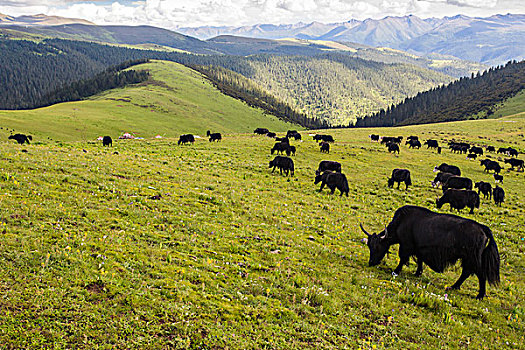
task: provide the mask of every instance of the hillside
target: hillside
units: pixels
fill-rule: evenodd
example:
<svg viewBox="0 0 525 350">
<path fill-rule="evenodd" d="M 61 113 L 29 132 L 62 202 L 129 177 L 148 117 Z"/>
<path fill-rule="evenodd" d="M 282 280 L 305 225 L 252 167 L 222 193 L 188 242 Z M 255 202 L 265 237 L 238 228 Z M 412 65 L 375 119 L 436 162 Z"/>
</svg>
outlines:
<svg viewBox="0 0 525 350">
<path fill-rule="evenodd" d="M 491 68 L 481 74 L 473 75 L 469 78 L 462 78 L 447 85 L 443 85 L 418 94 L 414 97 L 406 98 L 403 102 L 369 116 L 358 119 L 355 125 L 359 127 L 382 126 L 394 126 L 415 124 L 434 123 L 439 122 L 492 117 L 500 104 L 516 95 L 525 89 L 525 61 L 518 62 L 514 61 L 502 66 Z M 524 110 L 523 104 L 521 108 L 520 112 Z"/>
<path fill-rule="evenodd" d="M 109 66 L 117 65 L 125 61 L 141 59 L 154 59 L 174 61 L 189 66 L 212 66 L 221 67 L 242 75 L 263 90 L 264 94 L 271 95 L 312 119 L 322 119 L 333 125 L 347 124 L 359 117 L 378 111 L 417 93 L 451 81 L 452 77 L 408 64 L 387 64 L 359 59 L 336 53 L 326 53 L 314 56 L 293 56 L 259 55 L 244 57 L 229 55 L 193 55 L 184 53 L 153 50 L 142 50 L 89 43 L 84 41 L 70 41 L 54 39 L 36 43 L 31 41 L 13 40 L 0 40 L 0 45 L 6 48 L 6 55 L 0 58 L 0 74 L 8 84 L 0 85 L 0 107 L 13 109 L 37 107 L 42 96 L 64 85 L 70 84 L 77 79 L 86 79 L 82 75 L 95 74 Z M 63 62 L 63 69 L 56 73 L 55 67 Z"/>
<path fill-rule="evenodd" d="M 422 277 L 416 277 L 413 260 L 396 278 L 390 273 L 398 262 L 396 245 L 380 266 L 368 267 L 369 254 L 357 223 L 362 223 L 370 232 L 380 232 L 391 219 L 395 210 L 405 204 L 420 205 L 442 213 L 450 213 L 449 208 L 435 209 L 435 199 L 442 191 L 431 187 L 434 166 L 443 162 L 459 165 L 466 177 L 495 183 L 477 162 L 466 160 L 464 155 L 403 148 L 399 157 L 387 153 L 384 147 L 369 140 L 368 133 L 436 138 L 441 142 L 453 138 L 500 147 L 513 146 L 524 152 L 524 114 L 508 118 L 395 128 L 330 130 L 336 140 L 329 156 L 319 153 L 318 145 L 304 134 L 304 142 L 297 142 L 296 175 L 290 180 L 268 169 L 270 139 L 249 134 L 229 134 L 220 144 L 198 139 L 194 146 L 176 146 L 177 138 L 116 141 L 110 150 L 92 142 L 65 142 L 58 144 L 36 137 L 34 144 L 22 146 L 7 141 L 6 129 L 0 129 L 1 178 L 0 225 L 0 343 L 9 348 L 114 348 L 345 349 L 430 349 L 454 347 L 516 349 L 524 347 L 525 255 L 523 218 L 525 185 L 523 172 L 503 170 L 506 198 L 501 208 L 485 198 L 473 216 L 463 210 L 460 215 L 477 221 L 491 228 L 501 255 L 501 286 L 489 286 L 484 301 L 474 300 L 479 283 L 472 275 L 458 291 L 445 291 L 460 275 L 458 264 L 440 275 L 425 267 Z M 350 186 L 349 198 L 332 195 L 313 184 L 313 173 L 321 159 L 340 160 Z M 410 168 L 413 184 L 408 191 L 388 188 L 385 182 L 393 168 Z M 103 105 L 98 113 L 106 120 L 114 115 Z M 61 129 L 55 129 L 52 138 L 60 138 Z M 151 113 L 138 107 L 144 117 Z M 130 96 L 131 92 L 111 96 Z M 155 91 L 157 86 L 144 86 Z"/>
<path fill-rule="evenodd" d="M 57 16 L 48 16 L 43 14 L 18 16 L 18 17 L 6 15 L 0 13 L 0 25 L 9 25 L 32 26 L 43 26 L 64 25 L 75 24 L 94 25 L 94 23 L 83 19 L 73 18 L 68 18 Z"/>
<path fill-rule="evenodd" d="M 263 126 L 276 131 L 286 130 L 292 126 L 264 113 L 260 110 L 251 108 L 242 102 L 222 94 L 206 79 L 199 73 L 173 62 L 155 62 L 132 67 L 136 70 L 147 69 L 151 75 L 149 82 L 120 89 L 115 89 L 80 102 L 70 102 L 32 110 L 20 111 L 0 111 L 0 123 L 3 127 L 14 129 L 18 132 L 29 133 L 35 136 L 35 140 L 44 140 L 50 137 L 55 140 L 92 140 L 101 135 L 111 135 L 115 138 L 125 132 L 132 132 L 141 137 L 150 137 L 158 135 L 174 137 L 182 133 L 193 133 L 203 135 L 209 129 L 215 132 L 251 132 L 254 128 Z"/>
</svg>

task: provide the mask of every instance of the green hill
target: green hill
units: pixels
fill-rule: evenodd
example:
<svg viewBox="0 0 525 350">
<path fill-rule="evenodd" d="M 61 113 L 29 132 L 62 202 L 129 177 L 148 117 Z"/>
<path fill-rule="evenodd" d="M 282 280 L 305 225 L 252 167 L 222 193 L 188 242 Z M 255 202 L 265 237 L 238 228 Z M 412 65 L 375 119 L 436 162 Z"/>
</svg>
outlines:
<svg viewBox="0 0 525 350">
<path fill-rule="evenodd" d="M 484 301 L 474 300 L 479 283 L 472 275 L 458 291 L 445 291 L 460 275 L 459 265 L 440 275 L 425 267 L 422 277 L 416 277 L 413 261 L 394 279 L 391 272 L 398 262 L 396 245 L 380 266 L 368 267 L 368 251 L 357 223 L 363 223 L 369 231 L 378 232 L 391 220 L 395 210 L 406 203 L 435 209 L 435 199 L 442 191 L 431 187 L 434 166 L 443 162 L 460 166 L 464 176 L 493 183 L 492 175 L 485 173 L 478 163 L 444 149 L 443 153 L 402 148 L 400 157 L 388 153 L 383 146 L 369 140 L 368 133 L 436 138 L 442 143 L 451 138 L 500 147 L 512 146 L 524 152 L 525 114 L 508 118 L 394 128 L 329 130 L 336 140 L 329 155 L 321 154 L 317 144 L 304 134 L 304 142 L 297 142 L 296 176 L 288 179 L 267 169 L 273 140 L 251 134 L 231 134 L 218 144 L 199 139 L 193 146 L 176 146 L 177 138 L 116 141 L 111 149 L 94 142 L 47 142 L 22 146 L 8 141 L 5 129 L 0 129 L 1 184 L 0 217 L 0 342 L 6 348 L 249 349 L 430 349 L 468 347 L 474 349 L 522 349 L 525 335 L 525 254 L 523 221 L 525 184 L 522 172 L 503 170 L 506 199 L 500 208 L 484 198 L 473 216 L 465 210 L 459 214 L 491 228 L 501 254 L 501 285 L 488 288 Z M 171 114 L 135 106 L 117 107 L 129 103 L 108 98 L 129 98 L 143 105 L 161 100 L 164 109 L 169 105 L 159 86 L 151 85 L 114 93 L 74 105 L 82 115 L 97 114 L 96 123 L 127 117 L 156 134 L 158 127 L 146 125 L 155 116 L 170 120 Z M 314 170 L 321 159 L 340 160 L 350 185 L 350 197 L 331 196 L 313 183 Z M 150 64 L 154 78 L 159 71 L 181 91 L 184 84 L 206 85 L 185 68 L 167 63 Z M 411 169 L 413 185 L 408 191 L 388 188 L 385 181 L 395 167 Z M 208 123 L 214 118 L 202 119 L 190 101 L 173 98 L 188 116 L 177 120 L 200 131 L 208 128 L 191 120 Z M 56 139 L 63 135 L 62 129 L 49 130 Z M 71 116 L 53 116 L 73 125 Z M 46 121 L 53 117 L 51 112 L 40 111 Z M 228 107 L 209 102 L 224 113 Z M 247 116 L 246 109 L 239 104 L 239 115 Z M 200 93 L 215 93 L 206 87 Z M 448 205 L 438 212 L 449 213 Z"/>
<path fill-rule="evenodd" d="M 134 132 L 137 136 L 150 137 L 158 134 L 173 137 L 182 133 L 190 133 L 203 134 L 209 129 L 216 132 L 251 132 L 256 127 L 265 127 L 277 131 L 284 131 L 292 126 L 247 105 L 240 101 L 224 95 L 199 73 L 174 62 L 157 61 L 132 68 L 136 70 L 147 69 L 151 75 L 151 79 L 145 83 L 120 89 L 111 90 L 83 101 L 58 104 L 49 107 L 20 111 L 0 111 L 0 125 L 34 135 L 36 141 L 49 137 L 59 140 L 89 140 L 101 135 L 111 135 L 115 137 L 125 132 Z"/>
</svg>

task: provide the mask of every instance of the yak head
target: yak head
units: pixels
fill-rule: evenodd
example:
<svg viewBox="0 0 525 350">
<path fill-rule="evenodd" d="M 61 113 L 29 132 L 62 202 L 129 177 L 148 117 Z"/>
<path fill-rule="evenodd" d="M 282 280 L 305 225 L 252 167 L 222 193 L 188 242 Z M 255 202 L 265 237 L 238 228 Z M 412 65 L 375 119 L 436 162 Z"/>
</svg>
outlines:
<svg viewBox="0 0 525 350">
<path fill-rule="evenodd" d="M 378 234 L 370 234 L 365 230 L 361 224 L 360 225 L 361 230 L 367 235 L 366 242 L 370 252 L 369 266 L 374 266 L 379 264 L 382 260 L 388 251 L 391 244 L 390 240 L 389 240 L 387 228 L 383 231 Z"/>
<path fill-rule="evenodd" d="M 316 172 L 315 181 L 314 179 L 314 184 L 317 184 L 322 181 L 322 174 L 317 174 Z"/>
<path fill-rule="evenodd" d="M 274 160 L 270 160 L 272 161 L 269 161 L 269 168 L 272 168 L 274 165 Z"/>
<path fill-rule="evenodd" d="M 393 187 L 394 183 L 394 178 L 392 177 L 393 178 L 389 178 L 388 181 L 388 187 Z"/>
</svg>

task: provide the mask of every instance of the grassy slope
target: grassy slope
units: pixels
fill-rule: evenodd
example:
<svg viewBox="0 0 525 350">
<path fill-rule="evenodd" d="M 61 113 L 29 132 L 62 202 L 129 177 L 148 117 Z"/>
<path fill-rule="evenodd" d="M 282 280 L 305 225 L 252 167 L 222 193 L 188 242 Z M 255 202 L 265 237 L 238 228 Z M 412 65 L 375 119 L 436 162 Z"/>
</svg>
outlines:
<svg viewBox="0 0 525 350">
<path fill-rule="evenodd" d="M 181 133 L 205 133 L 208 128 L 218 132 L 248 132 L 261 125 L 267 125 L 271 130 L 282 131 L 293 126 L 266 115 L 260 110 L 254 109 L 239 101 L 222 94 L 198 73 L 178 64 L 170 62 L 155 62 L 135 67 L 134 69 L 149 69 L 153 78 L 149 84 L 112 90 L 84 101 L 59 104 L 34 110 L 22 111 L 0 111 L 0 124 L 20 132 L 29 133 L 36 136 L 36 141 L 51 137 L 58 140 L 89 140 L 101 135 L 109 135 L 116 137 L 124 132 L 135 132 L 137 136 L 150 137 L 157 134 L 173 137 Z"/>
<path fill-rule="evenodd" d="M 461 291 L 444 292 L 460 276 L 457 267 L 438 275 L 426 267 L 422 278 L 414 278 L 414 262 L 397 278 L 392 278 L 391 271 L 397 263 L 396 248 L 379 267 L 367 267 L 368 253 L 357 225 L 361 221 L 371 231 L 378 231 L 391 220 L 394 210 L 405 203 L 432 207 L 439 190 L 430 188 L 434 166 L 442 162 L 459 165 L 466 177 L 493 182 L 492 176 L 484 173 L 477 163 L 445 150 L 441 156 L 426 150 L 401 150 L 401 156 L 389 155 L 382 146 L 369 141 L 367 135 L 375 131 L 383 135 L 419 135 L 423 138 L 455 138 L 499 147 L 511 145 L 525 151 L 525 114 L 507 118 L 388 129 L 331 130 L 336 139 L 331 155 L 322 155 L 309 136 L 297 145 L 296 176 L 290 180 L 267 169 L 271 140 L 249 134 L 233 134 L 217 144 L 197 139 L 196 145 L 176 147 L 176 139 L 117 141 L 113 147 L 104 149 L 99 143 L 73 142 L 57 145 L 52 142 L 24 147 L 5 141 L 0 143 L 0 233 L 0 343 L 15 348 L 55 347 L 60 348 L 245 348 L 300 349 L 383 348 L 519 348 L 524 346 L 525 288 L 524 174 L 503 170 L 506 201 L 500 208 L 485 199 L 475 215 L 460 214 L 488 225 L 494 233 L 502 258 L 501 287 L 488 287 L 488 297 L 480 302 L 473 299 L 477 292 L 477 278 L 468 278 Z M 349 199 L 318 192 L 311 175 L 321 159 L 341 160 L 350 185 Z M 395 167 L 410 168 L 415 186 L 406 191 L 386 188 L 386 178 Z M 0 130 L 0 140 L 6 140 L 5 130 Z"/>
<path fill-rule="evenodd" d="M 516 114 L 521 113 L 525 110 L 525 90 L 523 90 L 512 98 L 509 99 L 502 104 L 502 105 L 495 109 L 494 115 L 498 117 L 503 116 L 507 116 Z"/>
</svg>

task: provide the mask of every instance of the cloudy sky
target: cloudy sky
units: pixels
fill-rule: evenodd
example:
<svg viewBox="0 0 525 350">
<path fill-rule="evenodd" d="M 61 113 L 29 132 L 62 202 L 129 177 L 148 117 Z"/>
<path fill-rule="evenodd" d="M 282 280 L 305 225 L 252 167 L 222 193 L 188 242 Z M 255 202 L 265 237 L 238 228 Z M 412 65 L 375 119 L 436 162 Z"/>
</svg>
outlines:
<svg viewBox="0 0 525 350">
<path fill-rule="evenodd" d="M 130 25 L 147 24 L 172 29 L 180 26 L 231 25 L 239 26 L 260 23 L 270 23 L 279 24 L 317 21 L 326 23 L 333 22 L 342 22 L 351 19 L 381 18 L 387 16 L 400 16 L 413 14 L 424 18 L 450 16 L 461 14 L 472 16 L 489 16 L 495 14 L 517 13 L 525 15 L 525 0 L 119 0 L 115 1 L 99 0 L 84 1 L 66 0 L 0 0 L 0 13 L 16 16 L 30 14 L 42 14 L 86 19 L 99 24 L 125 24 Z"/>
</svg>

